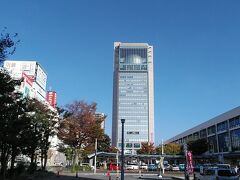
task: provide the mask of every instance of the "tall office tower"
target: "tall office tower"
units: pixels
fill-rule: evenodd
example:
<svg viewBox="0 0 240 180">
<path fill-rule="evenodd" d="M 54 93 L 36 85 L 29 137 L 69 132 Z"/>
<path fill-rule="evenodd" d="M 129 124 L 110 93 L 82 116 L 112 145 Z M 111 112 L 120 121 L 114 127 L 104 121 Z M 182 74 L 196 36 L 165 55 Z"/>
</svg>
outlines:
<svg viewBox="0 0 240 180">
<path fill-rule="evenodd" d="M 135 154 L 137 149 L 141 148 L 141 142 L 154 142 L 154 101 L 153 78 L 153 47 L 148 45 L 147 43 L 128 43 L 114 42 L 114 65 L 113 100 L 113 107 L 112 140 L 112 145 L 120 149 L 121 149 L 121 119 L 125 119 L 124 129 L 124 139 L 125 153 Z"/>
</svg>

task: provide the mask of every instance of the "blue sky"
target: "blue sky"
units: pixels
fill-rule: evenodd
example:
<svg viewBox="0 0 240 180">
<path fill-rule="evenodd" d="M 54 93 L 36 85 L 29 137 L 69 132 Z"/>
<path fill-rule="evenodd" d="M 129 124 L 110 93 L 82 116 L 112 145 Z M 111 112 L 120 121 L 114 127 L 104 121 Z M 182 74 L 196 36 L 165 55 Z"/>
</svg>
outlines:
<svg viewBox="0 0 240 180">
<path fill-rule="evenodd" d="M 240 99 L 240 85 L 239 81 L 240 73 L 240 10 L 240 1 L 207 0 L 196 1 L 188 0 L 123 0 L 119 1 L 113 0 L 43 0 L 39 1 L 27 0 L 10 0 L 1 2 L 0 21 L 0 29 L 6 26 L 10 33 L 19 33 L 20 45 L 18 45 L 16 53 L 9 59 L 28 60 L 38 60 L 48 73 L 48 88 L 58 91 L 58 105 L 70 103 L 74 100 L 84 100 L 90 102 L 94 101 L 98 103 L 98 110 L 107 114 L 106 131 L 111 137 L 113 55 L 113 45 L 114 41 L 127 42 L 146 42 L 154 46 L 154 71 L 155 93 L 155 134 L 156 144 L 160 143 L 161 139 L 165 140 L 194 126 L 239 105 Z"/>
</svg>

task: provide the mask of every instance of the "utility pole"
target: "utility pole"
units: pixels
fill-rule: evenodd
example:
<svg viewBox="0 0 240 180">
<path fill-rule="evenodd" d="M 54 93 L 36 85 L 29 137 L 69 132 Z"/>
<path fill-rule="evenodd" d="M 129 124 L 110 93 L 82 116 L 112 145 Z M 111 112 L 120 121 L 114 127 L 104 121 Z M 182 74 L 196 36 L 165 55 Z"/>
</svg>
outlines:
<svg viewBox="0 0 240 180">
<path fill-rule="evenodd" d="M 94 174 L 96 174 L 96 168 L 97 154 L 97 137 L 95 140 L 95 154 L 94 167 Z"/>
<path fill-rule="evenodd" d="M 161 153 L 159 163 L 159 176 L 157 177 L 162 178 L 163 173 L 164 175 L 164 171 L 163 160 L 164 160 L 163 157 L 164 159 L 163 154 L 163 141 L 162 139 L 161 148 Z M 161 172 L 161 168 L 162 170 L 162 175 Z"/>
<path fill-rule="evenodd" d="M 162 140 L 162 158 L 164 153 L 164 149 L 163 138 Z M 164 162 L 163 163 L 163 168 L 162 166 L 163 170 L 162 168 L 162 174 L 166 173 L 165 172 L 164 166 Z M 162 160 L 164 161 L 164 159 Z"/>
<path fill-rule="evenodd" d="M 118 172 L 118 166 L 119 168 L 118 163 L 118 149 L 117 151 L 116 157 L 117 165 L 117 175 L 116 173 L 117 177 L 116 176 L 117 180 L 119 175 Z"/>
<path fill-rule="evenodd" d="M 122 135 L 121 150 L 121 159 L 122 157 L 121 162 L 122 160 L 121 167 L 121 180 L 124 180 L 124 127 L 125 119 L 121 119 L 122 127 Z"/>
</svg>

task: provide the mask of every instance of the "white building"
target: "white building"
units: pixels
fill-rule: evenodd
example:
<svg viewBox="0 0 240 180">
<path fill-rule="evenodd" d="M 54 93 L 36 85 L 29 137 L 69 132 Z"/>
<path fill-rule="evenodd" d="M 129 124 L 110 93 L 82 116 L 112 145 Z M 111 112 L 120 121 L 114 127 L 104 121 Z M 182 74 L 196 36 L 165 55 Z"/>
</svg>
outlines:
<svg viewBox="0 0 240 180">
<path fill-rule="evenodd" d="M 95 115 L 96 120 L 98 120 L 98 119 L 102 121 L 101 123 L 101 127 L 104 131 L 105 133 L 105 121 L 107 116 L 103 113 L 99 112 L 96 112 Z"/>
<path fill-rule="evenodd" d="M 45 101 L 46 95 L 46 90 L 47 76 L 46 72 L 38 62 L 34 61 L 16 61 L 8 60 L 4 62 L 4 68 L 8 70 L 9 74 L 11 75 L 13 79 L 19 79 L 23 78 L 24 80 L 19 88 L 19 91 L 23 93 L 24 96 L 28 96 L 32 98 L 35 98 L 41 101 Z"/>
<path fill-rule="evenodd" d="M 8 60 L 4 62 L 4 69 L 6 69 L 9 73 L 12 78 L 18 80 L 22 78 L 25 80 L 21 83 L 20 87 L 16 87 L 22 94 L 23 92 L 23 96 L 27 96 L 31 98 L 34 98 L 40 101 L 48 107 L 55 115 L 57 116 L 52 119 L 52 121 L 58 121 L 58 117 L 57 110 L 52 106 L 50 104 L 46 99 L 46 92 L 47 74 L 46 72 L 40 64 L 36 61 L 22 61 Z M 57 150 L 57 146 L 60 141 L 55 134 L 54 136 L 50 137 L 49 140 L 50 144 L 50 148 L 48 154 L 48 158 L 47 165 L 51 166 L 52 165 L 58 165 L 61 163 L 65 163 L 66 159 L 63 153 L 58 152 Z M 56 123 L 56 126 L 58 126 L 58 123 Z M 20 159 L 23 157 L 19 157 Z"/>
<path fill-rule="evenodd" d="M 112 112 L 113 116 L 112 133 L 112 144 L 121 150 L 122 143 L 121 145 L 121 119 L 125 119 L 124 144 L 125 150 L 129 153 L 136 153 L 137 149 L 141 148 L 141 143 L 146 142 L 154 142 L 154 101 L 153 78 L 153 47 L 145 43 L 128 43 L 114 42 L 114 71 L 113 94 L 113 108 Z"/>
</svg>

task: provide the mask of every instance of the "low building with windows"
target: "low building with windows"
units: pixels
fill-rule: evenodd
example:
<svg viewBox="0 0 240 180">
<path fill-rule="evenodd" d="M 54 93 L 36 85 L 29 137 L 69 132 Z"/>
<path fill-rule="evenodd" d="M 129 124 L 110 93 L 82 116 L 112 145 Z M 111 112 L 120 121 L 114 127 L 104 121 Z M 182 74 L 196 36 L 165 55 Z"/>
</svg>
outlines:
<svg viewBox="0 0 240 180">
<path fill-rule="evenodd" d="M 220 115 L 205 122 L 186 131 L 166 141 L 165 144 L 170 143 L 174 143 L 183 144 L 191 140 L 195 140 L 203 138 L 206 138 L 208 142 L 209 146 L 209 153 L 220 154 L 239 154 L 240 152 L 240 106 L 236 108 L 235 108 Z"/>
</svg>

